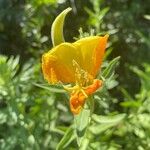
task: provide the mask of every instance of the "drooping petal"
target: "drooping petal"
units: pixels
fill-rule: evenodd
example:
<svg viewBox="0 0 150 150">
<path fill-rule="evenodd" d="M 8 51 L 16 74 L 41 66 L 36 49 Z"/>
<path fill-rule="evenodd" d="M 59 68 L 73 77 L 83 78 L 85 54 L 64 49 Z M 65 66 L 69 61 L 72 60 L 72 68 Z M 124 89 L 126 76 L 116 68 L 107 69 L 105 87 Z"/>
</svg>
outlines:
<svg viewBox="0 0 150 150">
<path fill-rule="evenodd" d="M 86 95 L 88 96 L 93 94 L 96 90 L 102 86 L 102 81 L 97 79 L 94 79 L 93 83 L 85 88 L 84 90 L 85 94 L 81 91 L 77 91 L 72 93 L 70 99 L 70 106 L 71 112 L 75 115 L 79 114 L 80 112 L 83 108 L 86 101 L 86 97 L 87 99 Z"/>
<path fill-rule="evenodd" d="M 94 79 L 93 84 L 90 85 L 86 87 L 85 92 L 87 95 L 92 95 L 95 91 L 101 87 L 102 87 L 102 81 L 97 79 Z"/>
<path fill-rule="evenodd" d="M 85 100 L 86 98 L 84 94 L 80 92 L 81 93 L 75 92 L 77 93 L 73 93 L 70 98 L 70 106 L 71 112 L 75 115 L 79 114 L 83 107 L 85 103 Z"/>
</svg>

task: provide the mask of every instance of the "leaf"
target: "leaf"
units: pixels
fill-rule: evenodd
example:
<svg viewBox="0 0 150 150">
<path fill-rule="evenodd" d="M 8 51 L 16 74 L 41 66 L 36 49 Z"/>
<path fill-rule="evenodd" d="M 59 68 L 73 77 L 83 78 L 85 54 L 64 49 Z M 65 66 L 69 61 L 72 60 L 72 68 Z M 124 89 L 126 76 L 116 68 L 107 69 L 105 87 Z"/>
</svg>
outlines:
<svg viewBox="0 0 150 150">
<path fill-rule="evenodd" d="M 146 43 L 149 47 L 150 46 L 149 37 L 146 36 L 141 32 L 137 30 L 135 32 L 143 41 L 144 43 L 145 41 L 145 45 Z"/>
<path fill-rule="evenodd" d="M 51 30 L 51 37 L 53 45 L 54 46 L 58 45 L 59 44 L 64 42 L 65 40 L 64 41 L 63 31 L 63 27 L 65 18 L 68 13 L 69 12 L 73 9 L 72 8 L 68 8 L 66 9 L 57 16 L 52 25 Z"/>
<path fill-rule="evenodd" d="M 90 126 L 89 131 L 91 131 L 93 135 L 94 134 L 99 134 L 114 126 L 114 124 L 99 124 L 101 125 L 96 125 Z"/>
<path fill-rule="evenodd" d="M 0 125 L 6 122 L 7 120 L 7 115 L 5 113 L 1 112 L 0 115 Z"/>
<path fill-rule="evenodd" d="M 136 108 L 134 107 L 138 108 L 143 104 L 139 101 L 124 101 L 126 102 L 121 102 L 120 105 L 124 107 L 128 108 L 132 107 L 130 108 Z"/>
<path fill-rule="evenodd" d="M 19 56 L 13 57 L 15 56 L 12 56 L 8 59 L 7 64 L 11 70 L 11 74 L 13 78 L 14 77 L 18 70 L 17 65 L 18 67 L 20 58 Z"/>
<path fill-rule="evenodd" d="M 90 142 L 88 138 L 84 138 L 81 145 L 80 150 L 87 150 L 88 148 L 89 142 Z"/>
<path fill-rule="evenodd" d="M 11 66 L 12 71 L 16 68 L 19 63 L 19 61 L 20 57 L 18 56 L 15 57 L 11 56 L 8 61 L 7 63 L 10 67 Z"/>
<path fill-rule="evenodd" d="M 45 89 L 51 91 L 49 92 L 60 93 L 65 93 L 67 92 L 63 89 L 60 89 L 60 88 L 53 85 L 46 86 L 46 85 L 35 83 L 32 84 L 36 86 L 37 86 L 37 87 Z"/>
<path fill-rule="evenodd" d="M 125 101 L 120 103 L 121 106 L 129 108 L 127 107 L 131 108 L 129 107 L 136 108 L 137 108 L 141 106 L 141 102 L 139 101 L 135 101 L 134 97 L 133 99 L 132 96 L 123 88 L 120 89 L 123 94 L 125 99 L 127 100 Z"/>
<path fill-rule="evenodd" d="M 88 109 L 83 109 L 81 113 L 80 111 L 80 114 L 76 116 L 75 115 L 75 120 L 74 120 L 77 137 L 77 141 L 79 146 L 81 145 L 81 142 L 84 136 L 88 125 L 90 121 L 90 110 Z"/>
<path fill-rule="evenodd" d="M 90 10 L 89 8 L 85 7 L 84 9 L 91 17 L 95 17 L 95 13 Z"/>
<path fill-rule="evenodd" d="M 112 52 L 113 50 L 112 46 L 111 48 L 107 49 L 107 51 L 105 53 L 104 59 L 102 60 L 106 60 L 106 58 L 108 58 Z"/>
<path fill-rule="evenodd" d="M 103 71 L 102 76 L 102 77 L 107 78 L 109 78 L 113 73 L 115 69 L 118 64 L 120 57 L 121 56 L 119 56 L 115 58 L 111 61 L 110 62 L 107 68 Z"/>
<path fill-rule="evenodd" d="M 73 141 L 75 137 L 74 133 L 74 129 L 72 126 L 69 128 L 68 129 L 63 137 L 57 146 L 56 150 L 61 150 L 65 148 Z"/>
<path fill-rule="evenodd" d="M 123 88 L 120 88 L 121 92 L 123 93 L 124 97 L 125 98 L 129 101 L 134 101 L 134 100 L 130 94 Z"/>
<path fill-rule="evenodd" d="M 115 126 L 123 120 L 125 116 L 125 114 L 121 114 L 113 116 L 99 116 L 94 114 L 92 117 L 92 118 L 96 123 L 100 123 L 99 124 L 95 124 L 89 127 L 89 131 L 93 132 L 91 133 L 94 134 L 99 134 L 114 126 Z"/>
<path fill-rule="evenodd" d="M 148 75 L 144 72 L 136 67 L 130 67 L 130 69 L 140 77 L 140 78 L 145 80 L 148 81 L 150 80 L 150 76 Z"/>
<path fill-rule="evenodd" d="M 107 8 L 102 9 L 100 12 L 98 17 L 99 21 L 101 21 L 105 15 L 109 10 L 109 7 L 105 7 Z"/>
<path fill-rule="evenodd" d="M 150 20 L 150 15 L 144 15 L 144 18 L 148 20 Z"/>
<path fill-rule="evenodd" d="M 92 118 L 93 120 L 98 123 L 106 124 L 110 124 L 117 123 L 121 121 L 125 118 L 126 114 L 120 114 L 112 116 L 102 116 L 94 114 L 93 113 Z"/>
</svg>

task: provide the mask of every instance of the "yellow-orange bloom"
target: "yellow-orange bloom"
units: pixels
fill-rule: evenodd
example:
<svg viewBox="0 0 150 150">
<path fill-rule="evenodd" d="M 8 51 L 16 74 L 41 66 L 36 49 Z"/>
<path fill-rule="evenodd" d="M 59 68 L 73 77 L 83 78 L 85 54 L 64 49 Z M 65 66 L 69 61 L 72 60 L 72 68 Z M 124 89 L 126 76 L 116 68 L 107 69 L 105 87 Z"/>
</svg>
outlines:
<svg viewBox="0 0 150 150">
<path fill-rule="evenodd" d="M 103 36 L 105 37 L 97 36 L 93 36 L 84 38 L 77 41 L 73 43 L 62 43 L 49 51 L 42 56 L 42 68 L 44 76 L 45 79 L 50 83 L 55 84 L 59 82 L 66 83 L 74 83 L 77 85 L 72 88 L 69 88 L 71 92 L 70 104 L 71 110 L 74 114 L 78 114 L 81 110 L 82 109 L 86 99 L 88 95 L 90 95 L 96 91 L 102 84 L 100 80 L 94 80 L 100 68 L 104 54 L 107 42 L 108 36 L 108 35 Z M 65 89 L 67 89 L 67 88 L 66 86 Z"/>
<path fill-rule="evenodd" d="M 79 91 L 74 91 L 76 92 L 71 94 L 70 103 L 70 108 L 74 115 L 75 114 L 79 114 L 79 113 L 83 107 L 85 102 L 86 98 L 86 95 L 89 95 L 92 95 L 98 88 L 102 86 L 102 81 L 97 79 L 94 79 L 94 80 L 93 84 L 90 85 L 84 88 L 85 94 L 87 94 L 85 95 L 84 96 L 83 92 Z"/>
</svg>

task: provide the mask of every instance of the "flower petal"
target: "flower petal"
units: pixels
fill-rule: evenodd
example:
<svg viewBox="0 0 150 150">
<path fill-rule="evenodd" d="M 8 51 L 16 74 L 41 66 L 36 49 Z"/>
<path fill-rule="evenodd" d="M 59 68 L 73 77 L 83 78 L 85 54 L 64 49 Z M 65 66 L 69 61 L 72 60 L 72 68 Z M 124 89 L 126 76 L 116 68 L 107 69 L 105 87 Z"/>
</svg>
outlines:
<svg viewBox="0 0 150 150">
<path fill-rule="evenodd" d="M 93 59 L 94 51 L 96 48 L 99 42 L 99 38 L 101 37 L 98 36 L 90 36 L 92 37 L 87 37 L 75 42 L 75 43 L 72 44 L 76 47 L 79 47 L 77 48 L 81 51 L 82 59 L 82 64 L 83 68 L 82 69 L 88 72 L 89 73 L 90 73 L 92 68 L 93 68 L 94 63 Z"/>
<path fill-rule="evenodd" d="M 70 108 L 73 114 L 75 115 L 79 114 L 83 107 L 85 102 L 86 97 L 82 94 L 84 93 L 79 92 L 81 93 L 76 93 L 78 92 L 74 93 L 73 93 L 70 98 Z"/>
<path fill-rule="evenodd" d="M 100 68 L 101 64 L 102 63 L 105 51 L 107 42 L 109 35 L 108 34 L 103 37 L 100 37 L 99 42 L 96 48 L 93 56 L 94 60 L 94 63 L 91 73 L 92 76 L 93 74 L 94 78 L 97 74 Z"/>
<path fill-rule="evenodd" d="M 55 47 L 51 50 L 42 56 L 42 68 L 45 80 L 46 79 L 50 83 L 56 83 L 60 81 L 64 83 L 74 83 L 76 82 L 75 75 L 75 68 L 73 65 L 73 61 L 77 62 L 77 63 L 81 68 L 82 69 L 94 77 L 95 77 L 97 73 L 102 62 L 102 60 L 106 46 L 108 35 L 103 36 L 105 37 L 93 36 L 85 38 L 84 38 L 73 43 L 63 43 Z"/>
<path fill-rule="evenodd" d="M 91 95 L 92 94 L 98 89 L 102 86 L 102 81 L 97 79 L 94 79 L 93 84 L 90 85 L 86 87 L 85 92 L 87 95 Z"/>
<path fill-rule="evenodd" d="M 42 58 L 42 68 L 44 75 L 45 79 L 47 80 L 51 83 L 53 83 L 52 78 L 52 74 L 53 76 L 54 72 L 57 79 L 57 82 L 61 81 L 62 82 L 66 83 L 75 82 L 75 69 L 74 69 L 72 61 L 74 60 L 79 63 L 80 63 L 81 58 L 80 51 L 73 46 L 72 44 L 68 43 L 62 43 L 51 50 L 47 53 L 44 54 Z M 53 75 L 51 72 L 51 68 L 53 68 Z"/>
<path fill-rule="evenodd" d="M 94 77 L 95 77 L 97 73 L 102 62 L 103 56 L 104 56 L 104 52 L 105 50 L 108 37 L 108 35 L 103 36 L 105 37 L 95 36 L 93 36 L 87 37 L 77 41 L 74 43 L 73 44 L 76 48 L 77 46 L 79 50 L 80 49 L 82 56 L 82 61 L 81 61 L 83 68 L 83 70 L 87 71 L 88 73 Z"/>
<path fill-rule="evenodd" d="M 102 81 L 97 79 L 94 79 L 93 84 L 90 85 L 86 87 L 84 91 L 85 93 L 85 94 L 81 91 L 77 91 L 72 93 L 70 99 L 70 108 L 73 114 L 75 115 L 79 114 L 82 109 L 83 108 L 86 101 L 86 97 L 87 99 L 86 95 L 88 96 L 93 94 L 96 90 L 102 86 Z"/>
</svg>

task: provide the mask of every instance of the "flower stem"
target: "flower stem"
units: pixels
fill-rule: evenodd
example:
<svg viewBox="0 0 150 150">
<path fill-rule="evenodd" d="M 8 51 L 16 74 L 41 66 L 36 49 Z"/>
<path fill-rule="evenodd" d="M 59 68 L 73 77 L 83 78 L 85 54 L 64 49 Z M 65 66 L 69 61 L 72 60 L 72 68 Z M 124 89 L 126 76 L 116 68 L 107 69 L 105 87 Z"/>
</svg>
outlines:
<svg viewBox="0 0 150 150">
<path fill-rule="evenodd" d="M 94 105 L 95 105 L 93 96 L 91 96 L 89 97 L 90 107 L 90 117 L 93 113 L 94 111 Z"/>
</svg>

